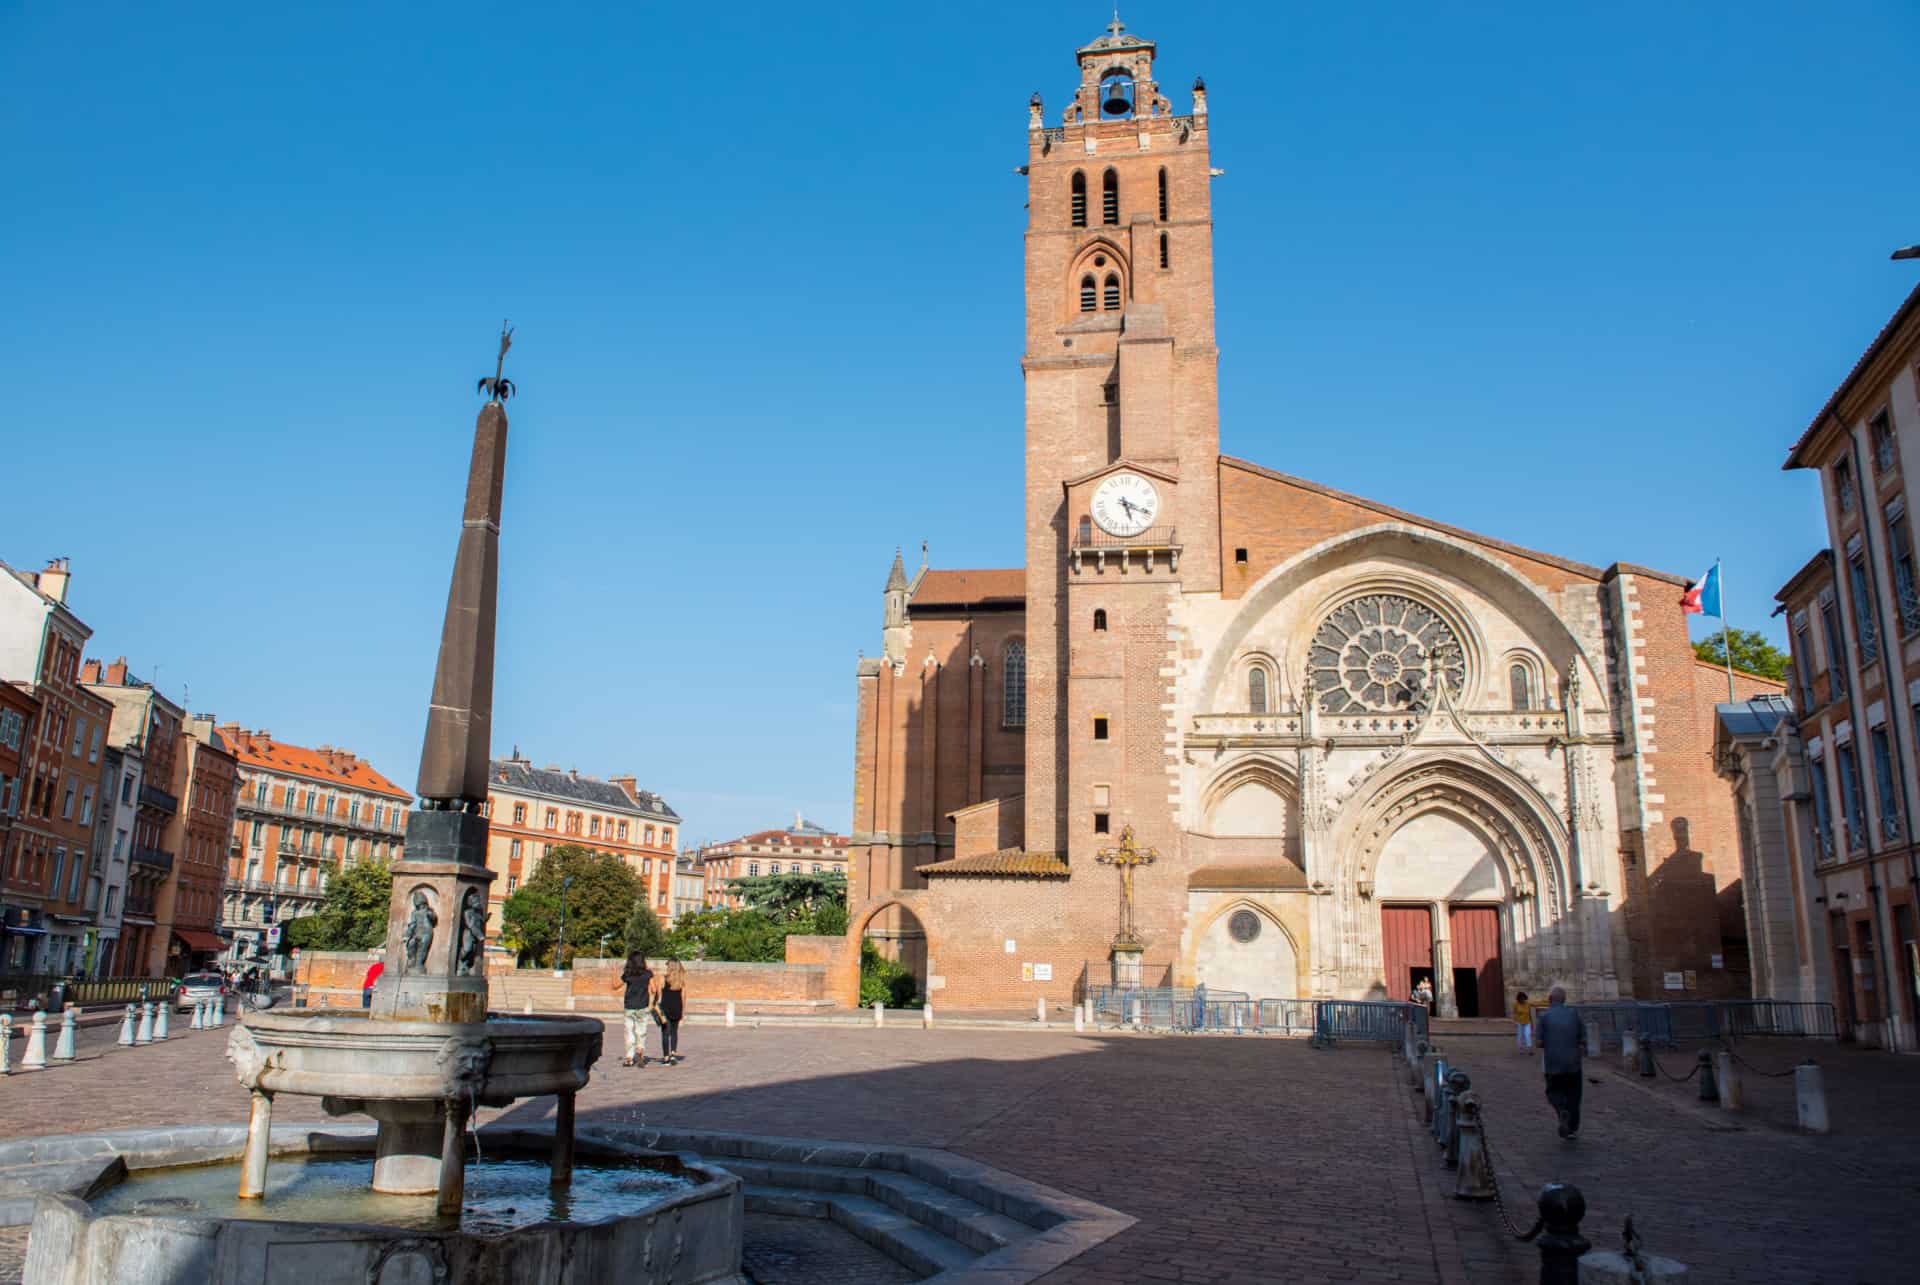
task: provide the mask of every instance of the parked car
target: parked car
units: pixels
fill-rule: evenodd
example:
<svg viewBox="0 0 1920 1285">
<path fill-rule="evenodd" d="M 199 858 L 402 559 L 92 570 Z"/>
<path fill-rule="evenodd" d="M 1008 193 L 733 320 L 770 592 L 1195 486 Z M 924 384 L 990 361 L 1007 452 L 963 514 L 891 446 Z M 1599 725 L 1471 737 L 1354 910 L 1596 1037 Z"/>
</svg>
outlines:
<svg viewBox="0 0 1920 1285">
<path fill-rule="evenodd" d="M 225 979 L 222 974 L 215 972 L 190 973 L 182 979 L 176 993 L 176 1006 L 179 1011 L 189 1011 L 199 1002 L 210 1001 L 226 993 Z"/>
</svg>

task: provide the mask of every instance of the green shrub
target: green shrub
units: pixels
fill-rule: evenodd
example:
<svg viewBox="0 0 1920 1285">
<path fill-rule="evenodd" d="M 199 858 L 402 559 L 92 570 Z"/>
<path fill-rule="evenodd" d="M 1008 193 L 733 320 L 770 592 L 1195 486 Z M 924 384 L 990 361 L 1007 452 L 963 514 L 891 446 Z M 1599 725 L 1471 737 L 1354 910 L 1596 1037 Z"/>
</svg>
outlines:
<svg viewBox="0 0 1920 1285">
<path fill-rule="evenodd" d="M 911 969 L 899 962 L 882 955 L 871 940 L 863 940 L 861 950 L 861 972 L 860 1003 L 863 1008 L 878 1002 L 889 1008 L 920 1007 L 916 979 Z"/>
</svg>

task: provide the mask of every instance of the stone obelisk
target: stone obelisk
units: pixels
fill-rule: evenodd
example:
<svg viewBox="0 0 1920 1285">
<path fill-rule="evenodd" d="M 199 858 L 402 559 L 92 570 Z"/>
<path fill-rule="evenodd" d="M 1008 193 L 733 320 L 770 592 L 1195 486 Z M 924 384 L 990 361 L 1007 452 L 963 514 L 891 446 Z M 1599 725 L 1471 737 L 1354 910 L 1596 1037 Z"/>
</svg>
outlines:
<svg viewBox="0 0 1920 1285">
<path fill-rule="evenodd" d="M 384 970 L 373 995 L 373 1018 L 463 1023 L 485 1021 L 488 998 L 484 944 L 491 873 L 486 864 L 488 822 L 482 811 L 487 795 L 498 585 L 498 553 L 508 426 L 504 403 L 515 389 L 502 373 L 512 331 L 503 326 L 495 377 L 479 381 L 486 398 L 476 421 L 463 516 L 437 660 L 417 788 L 421 807 L 409 815 L 403 859 L 395 865 Z"/>
</svg>

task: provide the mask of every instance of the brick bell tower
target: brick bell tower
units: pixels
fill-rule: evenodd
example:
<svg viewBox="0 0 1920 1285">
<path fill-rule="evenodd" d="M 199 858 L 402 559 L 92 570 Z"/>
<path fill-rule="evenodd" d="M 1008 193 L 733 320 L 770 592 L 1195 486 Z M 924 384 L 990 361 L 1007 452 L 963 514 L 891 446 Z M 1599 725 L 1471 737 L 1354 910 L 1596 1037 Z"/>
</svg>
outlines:
<svg viewBox="0 0 1920 1285">
<path fill-rule="evenodd" d="M 1219 590 L 1217 370 L 1213 317 L 1209 131 L 1204 83 L 1194 80 L 1190 115 L 1175 115 L 1156 78 L 1154 43 L 1127 32 L 1117 18 L 1104 35 L 1076 52 L 1080 80 L 1059 124 L 1048 125 L 1039 94 L 1029 103 L 1028 226 L 1025 240 L 1028 704 L 1026 743 L 1025 848 L 1067 856 L 1088 933 L 1113 915 L 1113 891 L 1092 856 L 1115 842 L 1124 823 L 1171 861 L 1181 850 L 1171 804 L 1171 688 L 1183 593 Z M 1156 918 L 1179 911 L 1171 902 L 1141 909 L 1150 935 Z"/>
</svg>

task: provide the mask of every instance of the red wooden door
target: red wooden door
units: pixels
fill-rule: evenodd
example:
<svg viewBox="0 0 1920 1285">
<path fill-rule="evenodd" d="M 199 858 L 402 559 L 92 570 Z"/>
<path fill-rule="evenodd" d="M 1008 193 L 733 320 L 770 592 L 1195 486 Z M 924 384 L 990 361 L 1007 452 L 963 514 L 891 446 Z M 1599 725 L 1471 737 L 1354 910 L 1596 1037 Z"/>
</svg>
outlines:
<svg viewBox="0 0 1920 1285">
<path fill-rule="evenodd" d="M 1507 1010 L 1501 965 L 1498 909 L 1494 907 L 1457 907 L 1450 910 L 1450 919 L 1453 965 L 1456 970 L 1472 970 L 1475 975 L 1477 998 L 1477 1015 L 1481 1017 L 1501 1017 Z"/>
<path fill-rule="evenodd" d="M 1383 906 L 1382 911 L 1382 936 L 1387 990 L 1390 998 L 1410 1002 L 1414 970 L 1419 969 L 1430 975 L 1433 963 L 1433 942 L 1431 913 L 1429 907 Z"/>
</svg>

